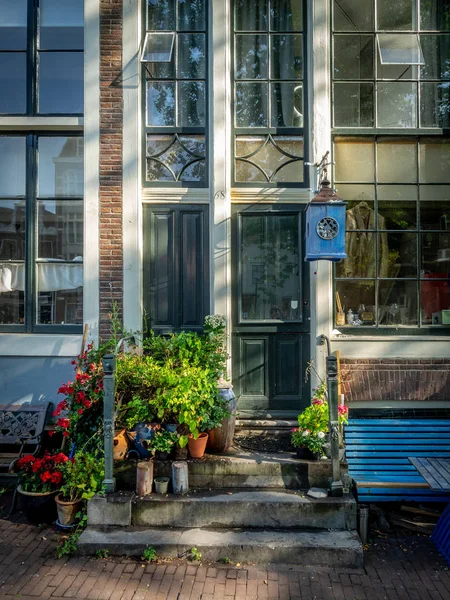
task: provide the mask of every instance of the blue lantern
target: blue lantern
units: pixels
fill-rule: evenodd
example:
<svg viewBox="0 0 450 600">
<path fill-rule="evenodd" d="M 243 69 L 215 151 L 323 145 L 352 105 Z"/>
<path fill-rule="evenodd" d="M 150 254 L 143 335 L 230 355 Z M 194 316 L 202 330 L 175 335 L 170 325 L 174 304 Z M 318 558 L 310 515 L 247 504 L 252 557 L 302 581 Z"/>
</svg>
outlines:
<svg viewBox="0 0 450 600">
<path fill-rule="evenodd" d="M 306 250 L 305 261 L 326 260 L 337 262 L 346 258 L 345 245 L 345 234 L 346 204 L 331 188 L 329 180 L 325 179 L 321 183 L 321 188 L 319 192 L 307 206 L 306 215 Z"/>
</svg>

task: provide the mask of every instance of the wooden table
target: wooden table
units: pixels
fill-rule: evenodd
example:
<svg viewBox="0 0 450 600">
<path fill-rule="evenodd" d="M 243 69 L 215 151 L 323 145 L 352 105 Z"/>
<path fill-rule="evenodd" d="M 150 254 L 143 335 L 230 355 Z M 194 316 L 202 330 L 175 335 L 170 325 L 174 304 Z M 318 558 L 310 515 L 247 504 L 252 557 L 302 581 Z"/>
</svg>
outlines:
<svg viewBox="0 0 450 600">
<path fill-rule="evenodd" d="M 433 490 L 446 491 L 450 491 L 450 458 L 430 458 L 408 457 L 411 462 Z"/>
</svg>

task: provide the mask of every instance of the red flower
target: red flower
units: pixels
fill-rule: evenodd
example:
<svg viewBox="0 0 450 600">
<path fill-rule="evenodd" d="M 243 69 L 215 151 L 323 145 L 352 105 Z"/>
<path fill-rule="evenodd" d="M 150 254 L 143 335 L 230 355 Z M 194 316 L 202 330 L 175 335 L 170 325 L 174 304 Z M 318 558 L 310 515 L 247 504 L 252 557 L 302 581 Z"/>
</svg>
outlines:
<svg viewBox="0 0 450 600">
<path fill-rule="evenodd" d="M 79 408 L 81 409 L 78 409 L 78 415 L 82 415 L 83 413 L 83 409 Z"/>
<path fill-rule="evenodd" d="M 324 401 L 316 398 L 312 401 L 312 405 L 315 405 L 320 406 L 324 404 Z"/>
<path fill-rule="evenodd" d="M 348 407 L 342 404 L 339 404 L 338 407 L 338 411 L 339 415 L 347 415 L 348 411 Z"/>
<path fill-rule="evenodd" d="M 57 471 L 56 470 L 53 474 L 52 472 L 50 479 L 53 484 L 58 484 L 60 483 L 62 479 L 62 475 L 61 472 Z"/>
<path fill-rule="evenodd" d="M 86 397 L 86 395 L 84 391 L 81 391 L 77 393 L 75 398 L 77 403 L 82 403 L 83 401 Z"/>
<path fill-rule="evenodd" d="M 18 460 L 17 463 L 17 467 L 20 468 L 26 467 L 34 463 L 36 459 L 34 456 L 30 455 L 26 455 Z"/>
<path fill-rule="evenodd" d="M 32 464 L 32 471 L 35 473 L 40 470 L 43 466 L 44 464 L 44 460 L 42 459 L 38 459 L 33 463 Z"/>
<path fill-rule="evenodd" d="M 58 419 L 57 423 L 55 424 L 59 427 L 66 429 L 69 427 L 70 421 L 69 419 L 65 418 L 60 418 L 62 419 Z"/>
<path fill-rule="evenodd" d="M 68 431 L 64 431 L 63 434 L 64 437 L 68 437 L 69 436 L 69 432 Z"/>
<path fill-rule="evenodd" d="M 45 482 L 51 481 L 52 477 L 52 474 L 47 470 L 40 474 L 40 478 L 42 482 L 47 483 Z"/>
<path fill-rule="evenodd" d="M 92 401 L 87 399 L 84 399 L 82 403 L 85 408 L 89 409 L 91 407 L 92 403 Z"/>
<path fill-rule="evenodd" d="M 60 452 L 52 457 L 54 462 L 57 464 L 66 462 L 68 459 L 68 458 L 64 453 Z"/>
</svg>

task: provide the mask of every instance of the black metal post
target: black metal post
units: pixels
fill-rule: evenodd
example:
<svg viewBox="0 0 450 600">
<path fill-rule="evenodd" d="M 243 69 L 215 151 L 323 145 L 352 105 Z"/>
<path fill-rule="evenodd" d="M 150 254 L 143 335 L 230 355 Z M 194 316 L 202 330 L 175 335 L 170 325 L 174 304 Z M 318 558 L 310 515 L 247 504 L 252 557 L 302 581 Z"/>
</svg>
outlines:
<svg viewBox="0 0 450 600">
<path fill-rule="evenodd" d="M 114 427 L 114 406 L 115 384 L 115 356 L 111 354 L 105 354 L 102 360 L 104 379 L 104 449 L 105 477 L 103 481 L 105 492 L 110 493 L 115 491 L 115 480 L 113 476 L 113 449 Z"/>
<path fill-rule="evenodd" d="M 329 418 L 330 443 L 332 468 L 332 477 L 331 490 L 332 496 L 338 497 L 343 495 L 343 485 L 341 480 L 341 476 L 339 454 L 339 432 L 338 409 L 338 369 L 336 356 L 328 355 L 326 359 L 327 390 L 328 396 Z"/>
</svg>

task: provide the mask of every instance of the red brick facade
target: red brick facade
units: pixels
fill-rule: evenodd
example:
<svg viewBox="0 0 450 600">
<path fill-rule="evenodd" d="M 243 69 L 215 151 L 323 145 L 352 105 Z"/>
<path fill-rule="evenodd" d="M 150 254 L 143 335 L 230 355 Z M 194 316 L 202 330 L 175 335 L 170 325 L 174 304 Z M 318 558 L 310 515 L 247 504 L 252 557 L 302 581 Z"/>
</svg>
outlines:
<svg viewBox="0 0 450 600">
<path fill-rule="evenodd" d="M 341 361 L 341 370 L 343 382 L 342 391 L 345 395 L 345 401 L 349 403 L 357 401 L 432 401 L 450 400 L 450 359 L 401 359 L 397 358 L 387 359 L 343 359 Z"/>
<path fill-rule="evenodd" d="M 110 328 L 107 316 L 115 300 L 118 304 L 121 313 L 122 308 L 123 277 L 122 230 L 122 143 L 123 101 L 121 76 L 122 66 L 122 26 L 123 0 L 100 0 L 100 256 L 99 260 L 100 282 L 100 337 L 107 337 Z"/>
</svg>

